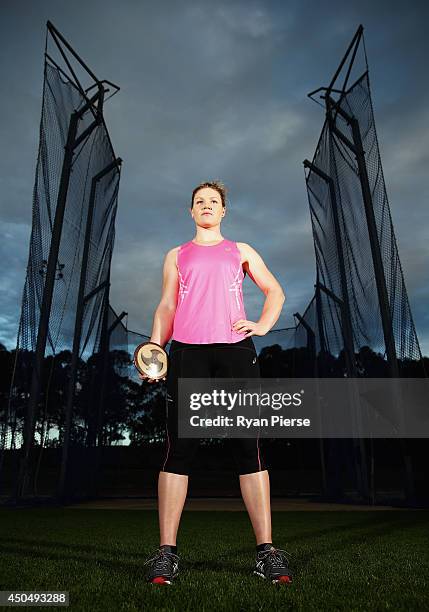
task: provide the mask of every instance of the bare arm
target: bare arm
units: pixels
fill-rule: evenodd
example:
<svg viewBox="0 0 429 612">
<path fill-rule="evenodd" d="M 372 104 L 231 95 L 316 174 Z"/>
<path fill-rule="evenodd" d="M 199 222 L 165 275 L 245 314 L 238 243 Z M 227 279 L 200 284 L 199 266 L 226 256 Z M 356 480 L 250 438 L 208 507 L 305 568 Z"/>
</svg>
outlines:
<svg viewBox="0 0 429 612">
<path fill-rule="evenodd" d="M 170 339 L 173 331 L 173 324 L 177 303 L 178 289 L 179 287 L 178 274 L 176 263 L 176 249 L 174 248 L 167 253 L 164 260 L 163 271 L 163 282 L 161 300 L 154 314 L 152 330 L 150 340 L 159 344 L 164 347 Z"/>
<path fill-rule="evenodd" d="M 276 323 L 281 313 L 286 296 L 281 286 L 277 280 L 267 267 L 258 252 L 249 245 L 245 243 L 238 243 L 238 246 L 243 256 L 243 268 L 252 280 L 261 290 L 266 296 L 261 316 L 257 323 L 258 329 L 263 335 L 269 331 Z M 240 332 L 240 323 L 237 321 L 233 328 Z M 251 329 L 251 327 L 245 325 L 241 325 L 241 329 Z"/>
<path fill-rule="evenodd" d="M 150 341 L 155 342 L 164 348 L 171 337 L 175 312 L 177 305 L 178 286 L 179 286 L 176 262 L 176 249 L 171 249 L 165 256 L 163 268 L 163 282 L 161 300 L 154 314 L 152 330 Z M 139 378 L 151 383 L 157 381 L 139 373 Z"/>
</svg>

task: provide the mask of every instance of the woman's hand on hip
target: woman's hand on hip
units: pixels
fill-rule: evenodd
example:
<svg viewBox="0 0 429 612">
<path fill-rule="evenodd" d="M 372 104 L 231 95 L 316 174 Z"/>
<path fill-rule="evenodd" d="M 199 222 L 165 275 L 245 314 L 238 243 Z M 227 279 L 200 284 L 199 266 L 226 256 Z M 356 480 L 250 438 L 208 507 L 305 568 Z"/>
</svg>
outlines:
<svg viewBox="0 0 429 612">
<path fill-rule="evenodd" d="M 269 330 L 258 322 L 254 322 L 249 320 L 240 319 L 233 324 L 232 329 L 238 333 L 244 333 L 244 338 L 254 335 L 260 336 L 264 336 Z"/>
</svg>

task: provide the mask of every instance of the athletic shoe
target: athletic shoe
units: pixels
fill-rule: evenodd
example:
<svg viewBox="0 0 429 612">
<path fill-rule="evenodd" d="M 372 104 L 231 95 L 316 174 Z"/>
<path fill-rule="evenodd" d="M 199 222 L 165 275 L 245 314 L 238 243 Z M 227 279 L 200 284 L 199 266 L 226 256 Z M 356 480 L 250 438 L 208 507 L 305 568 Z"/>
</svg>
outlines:
<svg viewBox="0 0 429 612">
<path fill-rule="evenodd" d="M 291 554 L 286 551 L 272 546 L 269 549 L 257 552 L 256 557 L 256 567 L 253 573 L 262 578 L 271 580 L 273 584 L 292 583 L 292 573 L 288 565 L 288 561 L 284 555 Z"/>
<path fill-rule="evenodd" d="M 151 557 L 144 562 L 145 565 L 150 565 L 146 578 L 148 582 L 155 584 L 171 584 L 172 582 L 177 576 L 179 572 L 178 566 L 179 556 L 160 547 Z"/>
</svg>

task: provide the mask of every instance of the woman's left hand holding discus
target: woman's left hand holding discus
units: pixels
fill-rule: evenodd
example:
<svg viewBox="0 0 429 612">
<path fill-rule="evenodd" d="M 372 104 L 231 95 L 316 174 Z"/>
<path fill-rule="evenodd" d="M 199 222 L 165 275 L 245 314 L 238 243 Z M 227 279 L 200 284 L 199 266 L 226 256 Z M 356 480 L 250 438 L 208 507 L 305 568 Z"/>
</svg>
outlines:
<svg viewBox="0 0 429 612">
<path fill-rule="evenodd" d="M 162 346 L 150 340 L 139 345 L 135 348 L 133 360 L 135 366 L 138 371 L 139 378 L 151 383 L 166 380 L 168 361 L 168 355 Z"/>
</svg>

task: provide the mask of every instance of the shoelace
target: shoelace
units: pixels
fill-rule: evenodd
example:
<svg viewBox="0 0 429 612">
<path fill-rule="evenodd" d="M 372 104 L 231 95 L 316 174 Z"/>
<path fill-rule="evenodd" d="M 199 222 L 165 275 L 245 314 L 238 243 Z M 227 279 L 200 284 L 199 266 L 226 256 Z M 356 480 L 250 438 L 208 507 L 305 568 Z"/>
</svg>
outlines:
<svg viewBox="0 0 429 612">
<path fill-rule="evenodd" d="M 158 549 L 151 558 L 144 562 L 144 566 L 145 565 L 156 562 L 162 570 L 168 570 L 170 563 L 179 559 L 178 555 L 163 549 Z"/>
<path fill-rule="evenodd" d="M 271 562 L 273 567 L 283 567 L 286 560 L 286 567 L 288 563 L 288 560 L 284 558 L 284 554 L 292 556 L 288 551 L 281 549 L 276 548 L 272 548 L 258 553 L 258 560 L 265 560 L 269 557 L 270 562 Z"/>
</svg>

